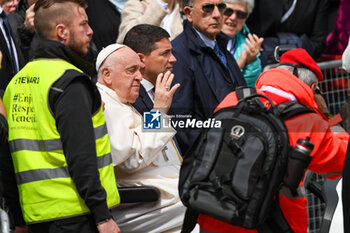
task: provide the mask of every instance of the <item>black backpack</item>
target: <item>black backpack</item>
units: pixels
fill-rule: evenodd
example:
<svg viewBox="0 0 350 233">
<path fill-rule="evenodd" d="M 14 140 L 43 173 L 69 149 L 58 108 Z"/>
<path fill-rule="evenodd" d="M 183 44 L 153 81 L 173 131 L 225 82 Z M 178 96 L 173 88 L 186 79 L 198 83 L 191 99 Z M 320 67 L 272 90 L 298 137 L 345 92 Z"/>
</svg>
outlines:
<svg viewBox="0 0 350 233">
<path fill-rule="evenodd" d="M 201 213 L 229 223 L 238 226 L 250 229 L 261 229 L 261 233 L 268 223 L 274 215 L 274 222 L 286 222 L 278 205 L 278 192 L 281 187 L 282 181 L 285 174 L 288 158 L 292 150 L 286 128 L 283 120 L 308 112 L 313 112 L 313 110 L 304 105 L 288 102 L 276 106 L 265 96 L 256 94 L 255 90 L 251 88 L 236 89 L 236 93 L 239 102 L 236 106 L 223 109 L 215 113 L 212 117 L 222 122 L 220 128 L 203 129 L 198 137 L 187 152 L 180 170 L 179 187 L 180 198 L 188 210 L 184 221 L 183 232 L 189 231 L 192 227 L 186 226 L 194 224 L 188 221 L 190 218 L 188 213 Z M 292 232 L 288 224 L 279 226 L 272 222 L 268 228 L 276 228 L 271 232 Z M 270 105 L 269 109 L 263 104 L 260 98 L 269 100 Z"/>
</svg>

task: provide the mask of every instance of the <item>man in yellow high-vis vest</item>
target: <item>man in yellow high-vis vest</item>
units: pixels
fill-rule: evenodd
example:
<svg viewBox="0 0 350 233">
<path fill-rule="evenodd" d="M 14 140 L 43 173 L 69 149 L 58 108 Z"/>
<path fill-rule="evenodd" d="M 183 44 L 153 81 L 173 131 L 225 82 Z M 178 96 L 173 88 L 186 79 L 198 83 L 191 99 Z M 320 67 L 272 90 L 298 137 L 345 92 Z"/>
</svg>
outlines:
<svg viewBox="0 0 350 233">
<path fill-rule="evenodd" d="M 82 59 L 81 55 L 87 54 L 92 33 L 85 10 L 86 4 L 85 0 L 38 0 L 35 6 L 35 16 L 34 23 L 40 42 L 34 50 L 34 60 L 28 63 L 11 81 L 4 94 L 4 103 L 8 116 L 9 134 L 8 138 L 16 177 L 20 203 L 24 219 L 27 223 L 30 230 L 35 233 L 72 232 L 105 232 L 112 233 L 121 232 L 108 210 L 118 204 L 120 200 L 116 184 L 110 150 L 110 144 L 107 133 L 101 98 L 96 87 L 85 73 L 92 67 Z"/>
</svg>

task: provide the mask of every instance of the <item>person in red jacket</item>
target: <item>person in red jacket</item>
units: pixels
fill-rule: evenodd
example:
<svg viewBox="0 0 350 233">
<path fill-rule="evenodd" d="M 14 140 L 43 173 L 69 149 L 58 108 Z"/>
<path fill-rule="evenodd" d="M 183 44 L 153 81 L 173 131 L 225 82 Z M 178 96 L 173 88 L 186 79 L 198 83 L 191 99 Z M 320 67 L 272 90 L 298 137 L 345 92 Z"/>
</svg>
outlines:
<svg viewBox="0 0 350 233">
<path fill-rule="evenodd" d="M 287 101 L 291 101 L 305 105 L 313 109 L 315 113 L 305 113 L 291 118 L 285 121 L 288 131 L 291 145 L 295 146 L 298 139 L 309 137 L 314 146 L 311 156 L 313 157 L 308 169 L 331 179 L 339 177 L 342 172 L 349 141 L 349 134 L 344 131 L 338 124 L 342 119 L 337 115 L 329 120 L 322 111 L 327 111 L 323 101 L 319 102 L 319 95 L 316 99 L 314 93 L 316 91 L 318 82 L 323 80 L 323 76 L 321 71 L 316 63 L 304 49 L 293 49 L 283 54 L 281 58 L 281 65 L 277 68 L 271 69 L 261 74 L 256 83 L 256 88 L 258 93 L 268 96 L 276 105 Z M 298 191 L 298 196 L 294 197 L 282 188 L 279 195 L 280 202 L 280 206 L 285 218 L 295 233 L 306 233 L 308 226 L 308 219 L 306 205 L 305 189 L 301 181 Z M 237 227 L 205 215 L 199 215 L 198 222 L 202 232 L 213 232 L 256 233 L 257 231 Z M 237 105 L 237 101 L 236 92 L 232 92 L 221 102 L 215 111 L 228 107 Z M 321 110 L 319 105 L 322 105 Z"/>
</svg>

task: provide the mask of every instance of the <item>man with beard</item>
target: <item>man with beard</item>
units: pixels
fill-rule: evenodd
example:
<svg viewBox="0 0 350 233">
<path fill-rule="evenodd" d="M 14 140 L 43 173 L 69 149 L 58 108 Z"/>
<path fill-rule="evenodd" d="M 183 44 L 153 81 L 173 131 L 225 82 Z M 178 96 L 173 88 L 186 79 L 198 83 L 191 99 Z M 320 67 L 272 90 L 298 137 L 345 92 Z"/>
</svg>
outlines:
<svg viewBox="0 0 350 233">
<path fill-rule="evenodd" d="M 110 152 L 110 145 L 107 133 L 101 98 L 96 87 L 84 73 L 93 66 L 86 63 L 80 56 L 87 54 L 93 32 L 88 24 L 88 19 L 85 12 L 86 2 L 82 0 L 38 0 L 34 8 L 35 16 L 34 20 L 35 30 L 40 38 L 40 42 L 34 51 L 35 59 L 27 64 L 12 80 L 5 92 L 4 103 L 8 116 L 9 134 L 8 138 L 19 192 L 19 197 L 24 219 L 27 223 L 30 231 L 47 233 L 58 232 L 120 232 L 110 213 L 109 209 L 119 203 L 119 199 Z"/>
</svg>

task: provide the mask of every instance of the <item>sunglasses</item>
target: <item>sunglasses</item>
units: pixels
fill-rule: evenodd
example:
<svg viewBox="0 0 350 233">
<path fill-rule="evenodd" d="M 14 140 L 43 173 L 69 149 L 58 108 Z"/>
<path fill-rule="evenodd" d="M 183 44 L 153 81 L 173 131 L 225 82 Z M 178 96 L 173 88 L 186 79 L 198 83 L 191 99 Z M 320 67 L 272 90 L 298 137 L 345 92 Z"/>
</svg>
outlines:
<svg viewBox="0 0 350 233">
<path fill-rule="evenodd" d="M 212 13 L 215 7 L 216 6 L 217 6 L 220 13 L 223 13 L 224 12 L 226 8 L 226 4 L 224 3 L 220 3 L 218 4 L 204 4 L 202 7 L 203 12 L 208 13 Z"/>
<path fill-rule="evenodd" d="M 234 13 L 236 13 L 237 18 L 241 19 L 245 19 L 248 15 L 248 13 L 243 11 L 237 10 L 230 8 L 226 8 L 225 12 L 224 10 L 224 15 L 229 17 Z"/>
</svg>

